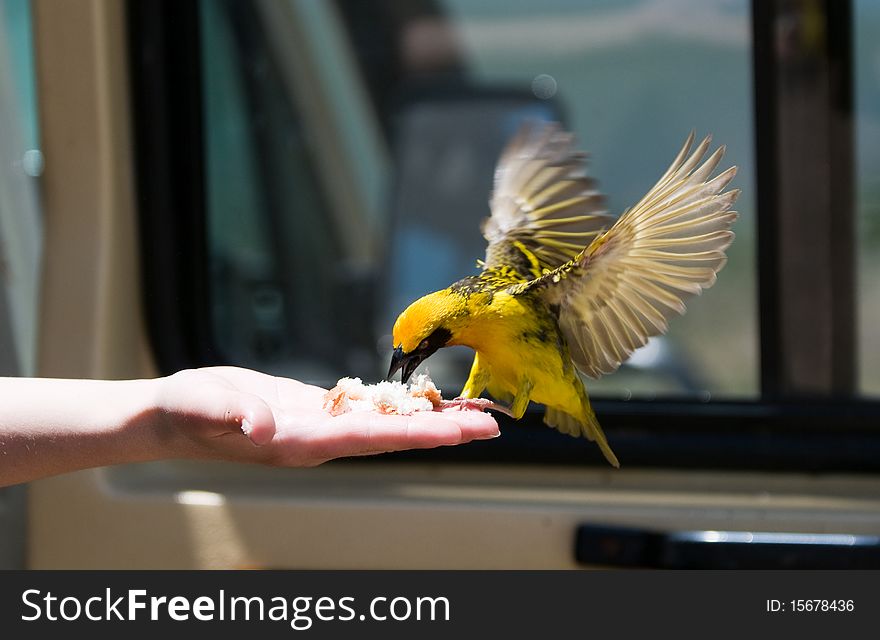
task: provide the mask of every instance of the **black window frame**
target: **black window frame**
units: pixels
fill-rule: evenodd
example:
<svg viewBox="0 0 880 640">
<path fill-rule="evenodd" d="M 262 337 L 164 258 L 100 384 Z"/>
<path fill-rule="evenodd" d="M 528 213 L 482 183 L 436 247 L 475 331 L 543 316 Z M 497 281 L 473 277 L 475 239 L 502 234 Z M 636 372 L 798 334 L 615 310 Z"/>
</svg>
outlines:
<svg viewBox="0 0 880 640">
<path fill-rule="evenodd" d="M 853 9 L 851 1 L 752 0 L 752 15 L 758 262 L 761 397 L 753 401 L 594 401 L 595 409 L 624 467 L 867 473 L 880 472 L 880 402 L 856 397 L 853 127 Z M 198 0 L 141 2 L 130 0 L 127 5 L 137 202 L 139 210 L 143 286 L 148 333 L 161 372 L 224 363 L 211 339 L 207 264 L 199 12 Z M 386 454 L 383 459 L 429 462 L 520 463 L 605 466 L 594 444 L 562 435 L 541 424 L 542 410 L 531 410 L 516 424 L 501 416 L 503 438 L 460 447 Z M 807 6 L 820 9 L 825 38 L 819 47 L 803 48 L 793 36 L 789 48 L 777 46 L 796 26 Z M 827 302 L 804 314 L 805 294 Z M 807 266 L 793 273 L 791 263 Z M 817 157 L 830 162 L 809 162 Z"/>
</svg>

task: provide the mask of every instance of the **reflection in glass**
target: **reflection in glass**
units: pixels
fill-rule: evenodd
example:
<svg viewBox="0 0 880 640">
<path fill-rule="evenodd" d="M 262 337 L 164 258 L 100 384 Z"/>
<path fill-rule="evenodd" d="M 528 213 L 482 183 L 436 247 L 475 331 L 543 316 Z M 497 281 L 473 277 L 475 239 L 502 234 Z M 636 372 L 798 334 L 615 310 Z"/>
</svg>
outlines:
<svg viewBox="0 0 880 640">
<path fill-rule="evenodd" d="M 856 178 L 858 273 L 859 332 L 858 336 L 860 377 L 859 388 L 864 395 L 880 396 L 880 328 L 877 321 L 880 316 L 880 38 L 880 4 L 866 0 L 856 0 L 854 7 L 854 24 Z"/>
</svg>

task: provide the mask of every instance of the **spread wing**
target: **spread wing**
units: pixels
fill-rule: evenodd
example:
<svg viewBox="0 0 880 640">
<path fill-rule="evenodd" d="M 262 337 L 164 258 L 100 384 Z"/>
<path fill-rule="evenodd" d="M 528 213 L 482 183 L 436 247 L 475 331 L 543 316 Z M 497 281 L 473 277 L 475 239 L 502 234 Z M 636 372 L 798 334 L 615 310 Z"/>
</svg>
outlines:
<svg viewBox="0 0 880 640">
<path fill-rule="evenodd" d="M 490 202 L 491 215 L 482 223 L 482 232 L 488 243 L 484 268 L 512 268 L 524 276 L 533 277 L 571 260 L 604 229 L 608 228 L 615 220 L 604 211 L 604 198 L 596 189 L 595 180 L 585 174 L 585 154 L 573 150 L 573 134 L 562 131 L 556 123 L 531 123 L 523 126 L 501 154 L 495 172 L 494 187 Z"/>
<path fill-rule="evenodd" d="M 510 289 L 515 293 L 537 288 L 548 302 L 560 307 L 559 321 L 576 367 L 593 378 L 612 372 L 651 336 L 666 333 L 670 316 L 686 311 L 683 299 L 713 285 L 718 271 L 726 264 L 725 251 L 735 236 L 729 228 L 738 215 L 729 209 L 739 194 L 738 190 L 723 191 L 737 171 L 733 166 L 712 179 L 708 178 L 723 156 L 724 148 L 720 148 L 700 165 L 711 141 L 707 136 L 688 157 L 694 139 L 692 133 L 674 162 L 653 188 L 632 208 L 624 213 L 608 231 L 597 238 L 574 259 L 541 277 Z"/>
</svg>

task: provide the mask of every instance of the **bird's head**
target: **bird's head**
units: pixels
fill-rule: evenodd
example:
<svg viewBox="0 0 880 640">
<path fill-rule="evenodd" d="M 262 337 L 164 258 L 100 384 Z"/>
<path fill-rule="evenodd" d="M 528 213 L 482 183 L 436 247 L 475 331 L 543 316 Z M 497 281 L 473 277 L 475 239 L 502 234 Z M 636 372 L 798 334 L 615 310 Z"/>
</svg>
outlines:
<svg viewBox="0 0 880 640">
<path fill-rule="evenodd" d="M 415 301 L 398 316 L 393 328 L 393 340 L 394 350 L 388 375 L 389 380 L 398 370 L 402 370 L 401 377 L 402 382 L 406 383 L 416 368 L 426 359 L 442 347 L 455 343 L 458 331 L 462 328 L 466 310 L 461 297 L 446 289 L 425 296 Z"/>
</svg>

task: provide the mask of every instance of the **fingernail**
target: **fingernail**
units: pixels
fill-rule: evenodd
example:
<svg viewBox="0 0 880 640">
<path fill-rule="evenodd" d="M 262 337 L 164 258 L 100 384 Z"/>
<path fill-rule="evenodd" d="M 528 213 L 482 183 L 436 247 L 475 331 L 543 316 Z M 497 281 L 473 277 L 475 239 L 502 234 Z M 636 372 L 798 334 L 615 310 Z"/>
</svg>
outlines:
<svg viewBox="0 0 880 640">
<path fill-rule="evenodd" d="M 499 430 L 498 432 L 497 432 L 493 434 L 483 436 L 477 439 L 483 440 L 487 440 L 496 438 L 500 436 L 501 434 Z"/>
<path fill-rule="evenodd" d="M 243 417 L 241 424 L 241 429 L 244 434 L 249 437 L 253 431 L 253 427 L 250 421 Z"/>
</svg>

